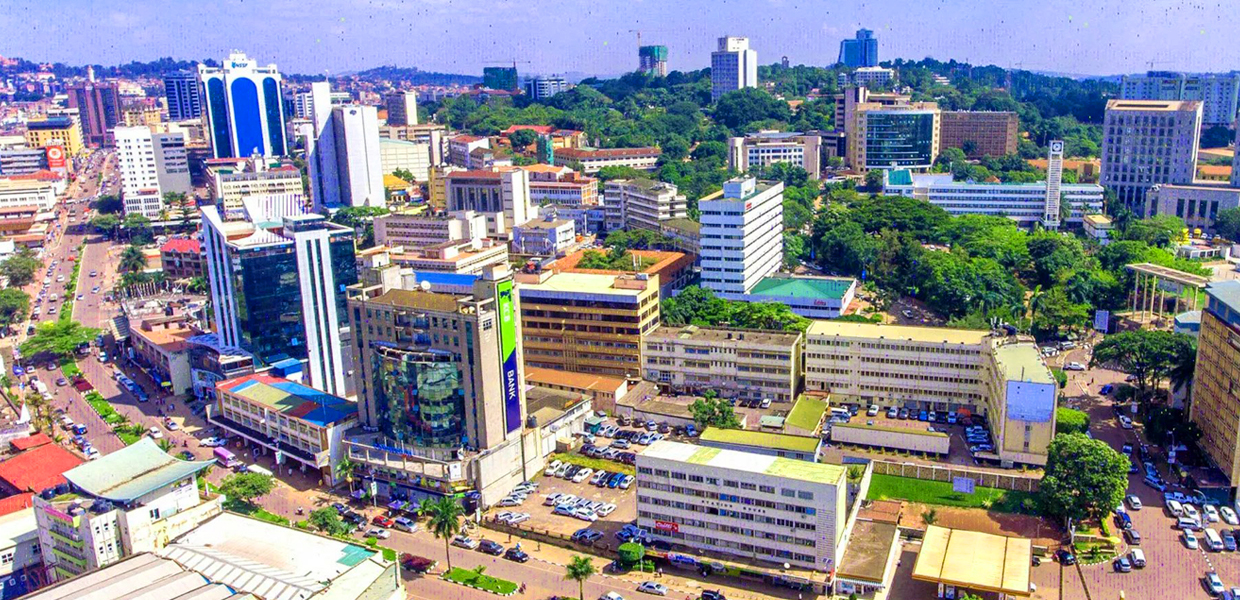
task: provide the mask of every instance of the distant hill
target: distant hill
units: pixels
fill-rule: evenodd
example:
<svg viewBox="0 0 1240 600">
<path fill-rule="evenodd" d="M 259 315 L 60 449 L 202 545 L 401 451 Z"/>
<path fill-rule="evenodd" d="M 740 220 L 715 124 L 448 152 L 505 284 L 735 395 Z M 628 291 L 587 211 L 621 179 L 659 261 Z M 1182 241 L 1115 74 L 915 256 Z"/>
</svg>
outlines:
<svg viewBox="0 0 1240 600">
<path fill-rule="evenodd" d="M 483 82 L 480 76 L 421 71 L 415 67 L 382 66 L 357 72 L 355 75 L 361 79 L 393 81 L 403 81 L 415 85 L 427 84 L 432 85 L 448 85 L 453 84 L 470 85 Z"/>
</svg>

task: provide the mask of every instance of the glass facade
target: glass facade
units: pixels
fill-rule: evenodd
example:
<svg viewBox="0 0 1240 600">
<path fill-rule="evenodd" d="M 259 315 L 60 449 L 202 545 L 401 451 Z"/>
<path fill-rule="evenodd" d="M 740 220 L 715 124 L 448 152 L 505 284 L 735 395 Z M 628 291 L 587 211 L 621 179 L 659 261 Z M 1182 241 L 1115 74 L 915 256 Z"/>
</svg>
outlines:
<svg viewBox="0 0 1240 600">
<path fill-rule="evenodd" d="M 865 165 L 867 169 L 910 168 L 930 168 L 935 157 L 933 149 L 934 131 L 934 113 L 929 111 L 923 112 L 906 111 L 894 112 L 871 112 L 866 113 Z"/>
<path fill-rule="evenodd" d="M 450 447 L 463 444 L 465 403 L 462 375 L 451 354 L 435 351 L 406 350 L 380 347 L 371 355 L 374 396 L 379 429 L 387 437 L 406 444 L 435 447 Z"/>
<path fill-rule="evenodd" d="M 297 262 L 292 243 L 242 251 L 235 259 L 233 272 L 237 317 L 242 346 L 267 363 L 275 355 L 283 354 L 299 360 L 307 357 Z"/>
</svg>

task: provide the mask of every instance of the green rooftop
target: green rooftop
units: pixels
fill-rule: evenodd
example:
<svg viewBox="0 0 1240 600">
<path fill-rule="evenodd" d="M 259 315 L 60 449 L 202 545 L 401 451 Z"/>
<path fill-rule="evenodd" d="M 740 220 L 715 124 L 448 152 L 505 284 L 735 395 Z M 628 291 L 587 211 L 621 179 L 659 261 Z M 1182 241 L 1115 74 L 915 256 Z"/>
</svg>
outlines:
<svg viewBox="0 0 1240 600">
<path fill-rule="evenodd" d="M 812 432 L 816 430 L 821 421 L 822 415 L 827 409 L 829 404 L 827 400 L 805 395 L 802 395 L 796 402 L 786 418 L 786 424 L 796 428 Z"/>
<path fill-rule="evenodd" d="M 839 465 L 811 462 L 797 459 L 777 458 L 764 470 L 766 474 L 804 481 L 828 484 L 838 484 L 845 474 L 845 469 Z"/>
<path fill-rule="evenodd" d="M 144 437 L 138 442 L 67 471 L 63 475 L 72 484 L 94 497 L 121 502 L 132 502 L 146 494 L 182 479 L 187 478 L 215 464 L 215 460 L 199 461 L 184 461 L 172 456 L 160 449 L 150 437 Z"/>
<path fill-rule="evenodd" d="M 845 295 L 854 284 L 856 280 L 845 278 L 814 278 L 792 277 L 767 277 L 760 280 L 748 294 L 754 296 L 764 296 L 802 298 L 828 300 L 826 299 L 842 300 Z"/>
<path fill-rule="evenodd" d="M 711 442 L 767 448 L 813 454 L 820 443 L 819 438 L 749 430 L 735 429 L 723 429 L 710 427 L 701 433 L 699 438 L 703 442 Z"/>
<path fill-rule="evenodd" d="M 892 170 L 888 172 L 888 178 L 887 183 L 890 185 L 898 185 L 903 186 L 912 185 L 913 181 L 912 180 L 911 172 L 905 168 L 900 170 Z"/>
<path fill-rule="evenodd" d="M 716 456 L 720 453 L 720 449 L 703 447 L 698 449 L 690 456 L 686 460 L 686 462 L 697 464 L 707 464 Z"/>
</svg>

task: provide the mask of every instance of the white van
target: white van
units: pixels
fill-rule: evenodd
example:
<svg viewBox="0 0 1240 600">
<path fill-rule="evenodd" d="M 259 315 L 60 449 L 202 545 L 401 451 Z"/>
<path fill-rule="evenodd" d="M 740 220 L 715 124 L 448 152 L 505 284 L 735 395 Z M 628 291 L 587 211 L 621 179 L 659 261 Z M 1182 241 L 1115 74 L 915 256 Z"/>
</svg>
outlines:
<svg viewBox="0 0 1240 600">
<path fill-rule="evenodd" d="M 1142 550 L 1138 548 L 1133 548 L 1130 553 L 1130 561 L 1135 568 L 1144 568 L 1146 565 L 1146 560 Z"/>
<path fill-rule="evenodd" d="M 1184 508 L 1179 502 L 1174 500 L 1169 500 L 1166 504 L 1167 509 L 1172 516 L 1179 517 L 1184 514 Z"/>
<path fill-rule="evenodd" d="M 1224 547 L 1221 537 L 1215 529 L 1211 528 L 1206 528 L 1204 532 L 1207 545 L 1210 550 L 1216 552 L 1221 552 L 1224 548 Z"/>
<path fill-rule="evenodd" d="M 1185 515 L 1177 518 L 1177 528 L 1183 530 L 1197 530 L 1201 528 L 1199 521 L 1189 516 Z"/>
</svg>

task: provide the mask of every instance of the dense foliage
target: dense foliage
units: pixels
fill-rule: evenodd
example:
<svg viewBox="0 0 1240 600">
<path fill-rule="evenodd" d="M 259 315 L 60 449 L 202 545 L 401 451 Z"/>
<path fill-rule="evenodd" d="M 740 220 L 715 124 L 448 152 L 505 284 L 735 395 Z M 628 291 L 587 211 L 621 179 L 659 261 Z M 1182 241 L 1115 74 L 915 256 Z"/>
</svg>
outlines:
<svg viewBox="0 0 1240 600">
<path fill-rule="evenodd" d="M 1090 517 L 1101 517 L 1120 504 L 1127 488 L 1129 459 L 1103 442 L 1079 433 L 1057 435 L 1051 442 L 1046 470 L 1039 489 L 1039 495 L 1044 511 L 1051 516 L 1066 517 L 1077 521 Z"/>
<path fill-rule="evenodd" d="M 794 313 L 788 306 L 771 302 L 751 302 L 731 301 L 719 298 L 710 290 L 696 286 L 689 286 L 675 296 L 663 300 L 661 306 L 662 323 L 672 326 L 694 325 L 703 326 L 727 326 L 745 328 L 796 331 L 804 331 L 811 321 Z"/>
</svg>

